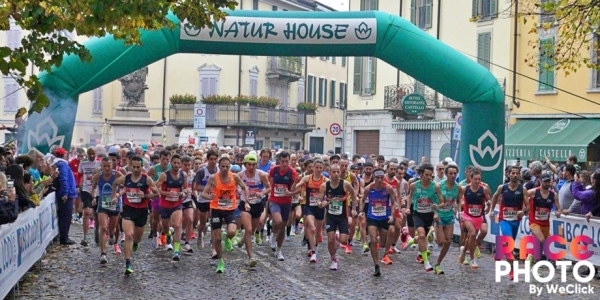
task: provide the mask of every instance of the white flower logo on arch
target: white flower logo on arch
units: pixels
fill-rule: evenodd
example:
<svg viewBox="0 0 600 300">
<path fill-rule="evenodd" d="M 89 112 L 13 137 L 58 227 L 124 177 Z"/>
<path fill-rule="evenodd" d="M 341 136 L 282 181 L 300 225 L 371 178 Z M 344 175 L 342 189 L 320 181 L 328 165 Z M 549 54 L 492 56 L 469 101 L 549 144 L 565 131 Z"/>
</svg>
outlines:
<svg viewBox="0 0 600 300">
<path fill-rule="evenodd" d="M 484 171 L 492 171 L 498 168 L 501 161 L 502 156 L 503 146 L 498 144 L 497 138 L 488 130 L 478 139 L 478 146 L 469 145 L 469 152 L 472 164 L 477 167 Z M 483 165 L 476 160 L 474 156 L 474 152 L 479 153 L 480 159 L 484 159 L 485 155 L 489 154 L 493 160 L 497 156 L 495 164 L 487 166 Z M 482 150 L 482 143 L 486 138 L 490 138 L 493 142 L 494 147 L 493 149 L 487 146 Z"/>
<path fill-rule="evenodd" d="M 58 135 L 58 127 L 50 117 L 46 117 L 45 119 L 38 123 L 36 127 L 35 132 L 31 130 L 28 131 L 27 140 L 28 149 L 32 149 L 39 145 L 44 145 L 40 142 L 46 141 L 48 148 L 55 144 L 62 148 L 66 137 L 63 135 Z M 47 132 L 40 135 L 41 130 L 47 131 L 47 125 L 51 129 L 52 133 L 52 137 L 49 136 Z"/>
</svg>

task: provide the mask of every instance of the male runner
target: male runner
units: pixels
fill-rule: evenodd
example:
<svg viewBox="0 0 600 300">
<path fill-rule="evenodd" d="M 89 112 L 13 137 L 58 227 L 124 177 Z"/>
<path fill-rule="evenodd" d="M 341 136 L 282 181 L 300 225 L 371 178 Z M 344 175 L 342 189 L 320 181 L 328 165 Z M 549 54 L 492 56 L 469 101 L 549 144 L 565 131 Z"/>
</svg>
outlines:
<svg viewBox="0 0 600 300">
<path fill-rule="evenodd" d="M 268 174 L 257 169 L 257 164 L 258 160 L 256 155 L 246 155 L 244 161 L 245 171 L 237 174 L 248 188 L 249 192 L 249 197 L 247 201 L 250 206 L 250 210 L 248 212 L 245 208 L 245 203 L 241 201 L 238 208 L 241 212 L 241 221 L 244 228 L 244 242 L 249 261 L 248 262 L 249 266 L 253 268 L 256 266 L 256 261 L 252 256 L 252 233 L 256 231 L 261 215 L 264 210 L 264 203 L 262 200 L 270 191 L 270 184 L 268 178 Z"/>
<path fill-rule="evenodd" d="M 317 204 L 322 200 L 319 195 L 319 191 L 322 184 L 326 182 L 327 178 L 322 175 L 324 164 L 322 160 L 317 159 L 313 163 L 313 170 L 312 174 L 306 175 L 295 185 L 294 192 L 297 192 L 299 189 L 304 188 L 305 192 L 306 203 L 304 213 L 304 224 L 305 236 L 308 241 L 309 250 L 308 254 L 311 263 L 317 263 L 317 246 L 322 234 L 323 222 L 325 214 L 325 209 Z"/>
<path fill-rule="evenodd" d="M 421 169 L 422 173 L 419 180 L 410 185 L 410 192 L 411 196 L 408 200 L 408 205 L 413 207 L 413 212 L 412 216 L 414 225 L 416 229 L 418 249 L 421 257 L 425 266 L 425 271 L 428 272 L 434 270 L 429 262 L 427 249 L 428 247 L 427 232 L 432 226 L 434 221 L 439 222 L 439 216 L 437 210 L 439 204 L 443 202 L 440 185 L 432 181 L 434 167 L 429 163 L 426 162 L 421 164 Z M 411 238 L 406 244 L 404 248 L 415 243 L 415 238 Z M 421 262 L 417 257 L 417 262 Z"/>
<path fill-rule="evenodd" d="M 87 238 L 90 225 L 90 217 L 93 208 L 95 213 L 95 206 L 92 205 L 94 194 L 92 194 L 92 178 L 95 172 L 97 172 L 100 168 L 100 162 L 96 161 L 96 152 L 94 148 L 89 148 L 87 151 L 87 156 L 86 160 L 80 162 L 78 173 L 82 175 L 82 180 L 80 188 L 80 196 L 83 206 L 83 231 L 84 237 L 80 244 L 87 247 L 88 243 Z M 115 252 L 120 255 L 121 252 L 119 246 L 115 243 Z"/>
<path fill-rule="evenodd" d="M 561 214 L 561 209 L 558 195 L 551 189 L 552 179 L 551 175 L 544 171 L 541 176 L 541 186 L 537 188 L 532 189 L 527 192 L 529 199 L 529 206 L 525 210 L 529 209 L 529 223 L 532 234 L 534 236 L 539 240 L 542 246 L 546 238 L 548 238 L 550 231 L 550 226 L 549 219 L 553 204 L 556 209 L 554 213 L 557 218 L 560 218 Z M 528 254 L 527 260 L 533 263 L 534 258 L 532 254 Z M 527 211 L 522 212 L 527 214 Z M 511 275 L 510 279 L 513 279 Z"/>
<path fill-rule="evenodd" d="M 399 205 L 395 196 L 395 192 L 393 188 L 383 182 L 385 175 L 384 170 L 379 168 L 374 170 L 373 174 L 375 178 L 374 182 L 365 188 L 365 196 L 369 198 L 366 212 L 361 210 L 360 214 L 366 214 L 366 218 L 367 226 L 370 238 L 370 249 L 373 262 L 375 266 L 375 271 L 373 275 L 377 277 L 381 276 L 380 267 L 378 263 L 378 255 L 377 246 L 378 235 L 380 238 L 380 244 L 383 245 L 384 253 L 381 261 L 385 264 L 393 264 L 386 251 L 390 243 L 387 238 L 389 228 L 394 222 L 393 209 Z M 364 201 L 361 199 L 360 207 L 364 207 Z"/>
<path fill-rule="evenodd" d="M 363 196 L 358 200 L 362 200 L 364 203 L 363 207 L 359 207 L 359 211 L 361 210 L 366 213 L 368 210 L 368 202 L 369 204 L 368 194 L 364 191 L 366 191 L 366 187 L 373 183 L 375 179 L 373 175 L 374 166 L 372 162 L 368 161 L 363 165 L 364 167 L 362 178 L 364 182 Z M 359 214 L 360 234 L 362 239 L 363 253 L 365 256 L 370 250 L 369 245 L 366 240 L 367 236 L 367 230 L 365 214 Z"/>
<path fill-rule="evenodd" d="M 194 232 L 194 228 L 193 224 L 194 218 L 194 213 L 196 210 L 195 202 L 195 198 L 191 189 L 195 175 L 191 169 L 192 165 L 192 160 L 190 156 L 185 156 L 181 158 L 182 165 L 181 170 L 186 175 L 188 188 L 187 195 L 182 201 L 182 223 L 185 235 L 185 243 L 183 251 L 186 253 L 191 254 L 193 253 L 193 249 L 189 243 L 189 241 L 196 238 Z"/>
<path fill-rule="evenodd" d="M 151 178 L 149 176 L 142 174 L 142 159 L 138 157 L 134 157 L 131 161 L 131 173 L 120 177 L 115 180 L 112 185 L 113 204 L 119 197 L 123 196 L 122 219 L 122 226 L 125 234 L 124 253 L 126 262 L 125 271 L 125 276 L 133 273 L 130 260 L 133 252 L 137 251 L 142 238 L 148 215 L 147 207 L 149 203 L 149 199 L 156 197 L 159 192 Z M 125 190 L 121 194 L 117 193 L 117 189 L 123 185 Z"/>
<path fill-rule="evenodd" d="M 112 191 L 112 185 L 116 179 L 117 179 L 123 175 L 119 172 L 112 170 L 112 160 L 108 157 L 104 157 L 101 162 L 101 173 L 93 175 L 91 194 L 94 195 L 98 195 L 96 199 L 94 199 L 92 205 L 97 207 L 98 223 L 100 230 L 99 240 L 100 244 L 101 255 L 100 264 L 107 264 L 106 249 L 107 236 L 114 234 L 122 204 L 120 200 L 113 204 Z"/>
<path fill-rule="evenodd" d="M 273 222 L 273 235 L 276 239 L 271 238 L 271 248 L 275 248 L 278 260 L 282 261 L 285 259 L 281 251 L 281 249 L 285 236 L 285 227 L 290 213 L 292 200 L 291 198 L 292 194 L 290 191 L 298 176 L 295 170 L 289 166 L 290 154 L 286 151 L 282 151 L 279 156 L 280 164 L 272 168 L 269 172 L 269 179 L 271 186 L 271 192 L 269 198 L 269 207 Z"/>
<path fill-rule="evenodd" d="M 500 231 L 502 236 L 509 236 L 516 240 L 521 220 L 525 212 L 529 207 L 527 191 L 524 186 L 520 184 L 520 168 L 516 166 L 511 166 L 509 169 L 509 183 L 505 184 L 499 185 L 493 196 L 492 203 L 490 207 L 490 220 L 494 219 L 494 209 L 500 196 L 499 219 L 499 223 Z M 511 259 L 507 259 L 511 266 L 510 276 L 512 281 L 513 273 L 512 268 L 513 260 Z"/>
<path fill-rule="evenodd" d="M 339 165 L 332 165 L 330 171 L 330 180 L 320 185 L 318 206 L 323 208 L 328 207 L 327 214 L 327 223 L 326 227 L 328 239 L 328 248 L 331 258 L 331 262 L 330 270 L 338 270 L 338 261 L 336 257 L 336 230 L 339 231 L 339 244 L 346 245 L 349 241 L 348 214 L 348 207 L 346 198 L 350 195 L 352 199 L 351 205 L 352 211 L 351 216 L 355 218 L 357 214 L 356 207 L 357 202 L 356 193 L 351 183 L 345 180 L 340 180 L 341 169 Z"/>
<path fill-rule="evenodd" d="M 435 226 L 437 243 L 442 247 L 434 268 L 435 273 L 439 275 L 444 274 L 444 272 L 441 267 L 441 264 L 452 242 L 454 226 L 456 215 L 459 211 L 460 200 L 462 197 L 465 189 L 455 182 L 459 171 L 458 167 L 454 164 L 450 164 L 444 169 L 445 179 L 440 182 L 441 192 L 443 198 L 443 202 L 439 206 L 438 210 L 439 220 Z"/>
<path fill-rule="evenodd" d="M 348 166 L 349 168 L 349 163 L 348 159 L 340 159 L 338 164 L 340 168 L 340 177 L 344 180 L 350 183 L 356 192 L 359 188 L 359 183 L 358 179 L 356 175 L 349 171 Z M 345 253 L 352 254 L 352 241 L 354 236 L 355 235 L 351 235 L 348 242 L 345 246 Z M 353 215 L 347 214 L 349 224 L 352 224 L 355 219 L 357 215 Z M 358 210 L 358 208 L 354 207 L 349 207 L 349 210 Z M 348 202 L 347 205 L 350 206 L 352 202 Z M 352 232 L 354 234 L 354 227 Z"/>
<path fill-rule="evenodd" d="M 174 250 L 172 261 L 180 261 L 179 255 L 182 224 L 182 199 L 185 199 L 191 191 L 187 185 L 187 176 L 180 170 L 181 162 L 180 156 L 178 154 L 171 156 L 171 169 L 161 174 L 156 184 L 160 189 L 159 213 L 161 218 L 161 224 L 162 230 L 161 239 L 166 242 L 166 250 Z M 171 232 L 170 225 L 173 227 L 173 232 Z M 170 244 L 171 240 L 173 240 L 173 245 Z"/>
<path fill-rule="evenodd" d="M 210 204 L 211 198 L 204 198 L 201 194 L 206 186 L 211 175 L 216 174 L 219 170 L 217 163 L 219 157 L 217 152 L 211 149 L 206 152 L 207 165 L 199 170 L 195 175 L 193 189 L 200 193 L 197 198 L 197 207 L 199 211 L 199 223 L 197 227 L 198 231 L 197 242 L 199 248 L 204 248 L 204 235 L 210 208 Z M 216 254 L 214 252 L 212 256 L 216 258 Z"/>
<path fill-rule="evenodd" d="M 161 245 L 164 246 L 166 245 L 166 241 L 162 241 L 158 236 L 158 232 L 160 228 L 160 219 L 159 210 L 160 194 L 156 199 L 151 199 L 151 229 L 150 233 L 152 236 L 152 244 L 155 250 Z M 147 174 L 154 182 L 158 181 L 161 174 L 171 169 L 170 160 L 171 155 L 170 151 L 166 150 L 162 150 L 160 153 L 160 163 L 151 167 Z"/>
<path fill-rule="evenodd" d="M 350 216 L 349 218 L 350 233 L 356 241 L 360 241 L 364 244 L 366 237 L 362 237 L 359 223 L 359 218 L 354 216 L 354 218 Z M 362 198 L 365 186 L 365 182 L 360 175 L 361 171 L 361 167 L 357 164 L 353 164 L 350 168 L 352 173 L 355 175 L 358 180 L 358 188 L 356 189 L 357 195 L 357 199 Z M 358 211 L 362 209 L 359 206 L 354 208 Z"/>
<path fill-rule="evenodd" d="M 485 212 L 484 211 L 489 200 L 489 189 L 485 186 L 481 184 L 481 171 L 479 168 L 473 167 L 469 175 L 470 183 L 466 188 L 462 201 L 464 204 L 463 211 L 460 216 L 461 220 L 468 232 L 467 237 L 465 242 L 469 251 L 470 257 L 469 264 L 472 270 L 479 268 L 475 260 L 475 249 L 477 246 L 477 233 L 482 227 Z M 461 245 L 459 257 L 459 262 L 462 262 L 465 256 L 465 247 Z"/>
<path fill-rule="evenodd" d="M 237 207 L 237 198 L 236 191 L 238 186 L 244 190 L 245 199 L 249 199 L 249 192 L 247 187 L 244 183 L 241 178 L 235 175 L 229 171 L 231 164 L 230 158 L 226 156 L 222 156 L 218 161 L 220 171 L 217 174 L 211 175 L 202 194 L 205 199 L 212 198 L 210 203 L 211 215 L 211 230 L 212 244 L 215 249 L 218 260 L 216 271 L 218 273 L 224 273 L 225 265 L 223 258 L 221 228 L 224 222 L 226 225 L 226 248 L 231 248 L 231 239 L 235 236 L 237 227 L 235 221 L 235 210 Z M 245 203 L 244 208 L 245 211 L 250 211 L 251 208 L 249 203 Z"/>
</svg>

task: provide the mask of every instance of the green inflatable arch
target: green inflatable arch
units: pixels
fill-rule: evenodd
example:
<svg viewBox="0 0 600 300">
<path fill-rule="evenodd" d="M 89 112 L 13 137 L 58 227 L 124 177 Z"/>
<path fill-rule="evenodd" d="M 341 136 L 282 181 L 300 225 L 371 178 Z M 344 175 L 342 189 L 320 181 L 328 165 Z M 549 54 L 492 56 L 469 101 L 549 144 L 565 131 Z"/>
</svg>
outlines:
<svg viewBox="0 0 600 300">
<path fill-rule="evenodd" d="M 470 164 L 480 167 L 484 172 L 484 181 L 495 184 L 502 182 L 502 170 L 504 135 L 504 94 L 495 77 L 485 68 L 429 35 L 403 18 L 378 11 L 348 12 L 295 12 L 247 11 L 230 11 L 226 21 L 214 23 L 214 28 L 198 30 L 181 23 L 174 15 L 168 15 L 169 19 L 179 25 L 174 28 L 142 32 L 142 46 L 127 46 L 110 36 L 92 39 L 85 43 L 94 58 L 91 63 L 81 62 L 77 56 L 66 56 L 62 65 L 49 74 L 40 74 L 45 93 L 49 96 L 51 104 L 40 113 L 33 113 L 21 131 L 21 151 L 34 147 L 46 152 L 53 145 L 70 146 L 76 115 L 78 98 L 80 94 L 94 89 L 161 59 L 177 53 L 200 53 L 265 56 L 374 56 L 386 62 L 450 98 L 463 103 L 463 119 L 460 154 L 461 169 Z"/>
</svg>

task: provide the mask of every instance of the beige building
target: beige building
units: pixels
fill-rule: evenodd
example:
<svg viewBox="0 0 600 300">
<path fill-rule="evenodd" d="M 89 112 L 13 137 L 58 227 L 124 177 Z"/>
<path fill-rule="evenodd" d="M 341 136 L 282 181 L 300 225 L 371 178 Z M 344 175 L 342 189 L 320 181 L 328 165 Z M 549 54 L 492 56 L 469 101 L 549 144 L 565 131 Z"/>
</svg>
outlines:
<svg viewBox="0 0 600 300">
<path fill-rule="evenodd" d="M 267 57 L 228 55 L 192 54 L 177 54 L 151 64 L 147 68 L 128 75 L 80 96 L 76 122 L 72 143 L 87 145 L 102 143 L 123 143 L 129 141 L 139 144 L 151 142 L 186 143 L 191 138 L 202 144 L 216 142 L 220 145 L 238 145 L 249 146 L 259 149 L 265 147 L 299 150 L 304 149 L 322 153 L 342 146 L 341 126 L 346 95 L 347 78 L 346 57 Z M 204 96 L 216 95 L 223 96 L 267 97 L 279 100 L 277 107 L 270 108 L 242 105 L 207 104 L 206 115 L 207 141 L 200 141 L 200 137 L 194 135 L 194 104 L 171 104 L 172 95 L 195 95 L 199 101 Z M 255 10 L 304 11 L 332 11 L 326 5 L 310 0 L 241 0 L 237 9 Z M 3 95 L 7 97 L 2 108 L 2 124 L 14 124 L 14 113 L 19 107 L 28 105 L 25 93 L 21 90 L 14 94 L 7 95 L 19 87 L 9 78 L 3 78 Z M 22 35 L 26 33 L 16 28 L 0 36 L 0 44 L 18 47 Z M 301 102 L 309 102 L 318 105 L 317 113 L 298 111 L 297 104 Z M 334 132 L 330 132 L 331 124 L 341 124 L 338 131 L 334 125 Z M 143 86 L 133 83 L 137 78 L 145 82 Z M 75 37 L 83 42 L 85 38 Z M 166 132 L 166 142 L 162 136 Z"/>
<path fill-rule="evenodd" d="M 461 111 L 462 104 L 447 98 L 384 62 L 370 57 L 351 58 L 349 65 L 349 91 L 345 137 L 345 145 L 346 151 L 359 154 L 383 154 L 386 158 L 393 157 L 419 160 L 424 156 L 434 163 L 449 156 L 455 158 L 457 142 L 453 137 L 453 129 L 456 123 L 455 119 Z M 452 3 L 430 0 L 386 1 L 368 0 L 350 0 L 350 11 L 367 10 L 378 10 L 406 18 L 426 32 L 475 60 L 490 70 L 503 86 L 509 77 L 508 71 L 492 64 L 509 68 L 510 18 L 497 14 L 506 10 L 509 4 L 505 1 L 491 0 L 457 1 Z M 401 109 L 401 99 L 408 94 L 421 94 L 425 99 L 428 107 L 419 115 L 411 115 Z"/>
</svg>

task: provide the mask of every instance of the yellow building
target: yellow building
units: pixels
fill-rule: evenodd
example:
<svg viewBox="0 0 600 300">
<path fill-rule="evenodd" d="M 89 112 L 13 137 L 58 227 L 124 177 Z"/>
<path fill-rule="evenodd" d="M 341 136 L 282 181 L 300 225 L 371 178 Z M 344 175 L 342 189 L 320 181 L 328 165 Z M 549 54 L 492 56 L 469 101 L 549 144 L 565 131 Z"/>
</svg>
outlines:
<svg viewBox="0 0 600 300">
<path fill-rule="evenodd" d="M 153 142 L 174 143 L 187 143 L 190 138 L 196 139 L 196 143 L 209 144 L 250 146 L 258 149 L 266 147 L 296 150 L 305 149 L 321 153 L 341 146 L 341 135 L 329 132 L 330 125 L 334 123 L 342 124 L 347 80 L 346 59 L 341 57 L 261 57 L 253 56 L 196 54 L 176 54 L 80 96 L 72 143 L 87 145 L 122 143 L 132 141 L 136 144 Z M 194 105 L 170 103 L 172 95 L 194 95 L 199 100 L 210 95 L 229 96 L 269 97 L 277 99 L 280 104 L 273 108 L 258 107 L 251 105 L 235 105 L 207 104 L 206 113 L 207 140 L 200 141 L 200 137 L 194 135 Z M 315 1 L 305 0 L 290 1 L 284 0 L 240 0 L 237 9 L 249 10 L 332 11 L 330 7 Z M 8 95 L 19 88 L 10 78 L 3 78 L 3 95 L 7 96 L 3 109 L 2 123 L 8 125 L 14 124 L 14 113 L 19 107 L 28 105 L 23 91 Z M 0 43 L 18 48 L 23 32 L 17 28 L 0 35 Z M 318 105 L 317 113 L 297 110 L 297 104 L 306 101 Z M 86 38 L 71 36 L 84 43 Z M 163 141 L 163 132 L 166 132 L 167 140 Z"/>
<path fill-rule="evenodd" d="M 578 161 L 594 168 L 600 159 L 599 135 L 600 129 L 600 77 L 598 72 L 584 67 L 566 77 L 564 71 L 551 68 L 529 66 L 525 59 L 536 56 L 545 65 L 552 66 L 552 60 L 548 58 L 553 54 L 553 47 L 558 38 L 556 25 L 546 30 L 539 28 L 537 33 L 530 33 L 534 24 L 554 22 L 553 15 L 538 16 L 525 24 L 521 21 L 515 22 L 511 21 L 511 31 L 516 32 L 516 37 L 511 39 L 511 63 L 515 64 L 515 76 L 511 76 L 507 90 L 507 98 L 516 103 L 510 112 L 510 127 L 506 135 L 505 158 L 510 161 L 519 158 L 523 160 L 544 160 L 546 156 L 553 161 L 565 162 L 569 155 L 576 155 Z M 598 57 L 597 53 L 583 53 L 584 57 Z M 595 34 L 593 43 L 598 43 L 598 36 Z"/>
<path fill-rule="evenodd" d="M 380 154 L 386 157 L 406 158 L 419 161 L 424 156 L 433 163 L 448 157 L 456 158 L 457 141 L 453 138 L 453 130 L 462 105 L 442 95 L 384 62 L 374 58 L 361 57 L 352 59 L 349 65 L 350 82 L 345 139 L 346 150 L 360 155 L 369 154 Z M 404 17 L 431 35 L 475 60 L 490 70 L 497 78 L 502 86 L 508 77 L 508 71 L 493 65 L 509 66 L 509 53 L 505 50 L 509 47 L 510 31 L 509 18 L 499 17 L 498 12 L 502 12 L 510 6 L 506 1 L 490 0 L 462 1 L 447 2 L 436 0 L 381 1 L 374 0 L 350 0 L 350 10 L 378 10 Z M 411 94 L 420 94 L 427 103 L 425 110 L 418 114 L 410 114 L 402 110 L 401 103 L 403 97 Z"/>
</svg>

